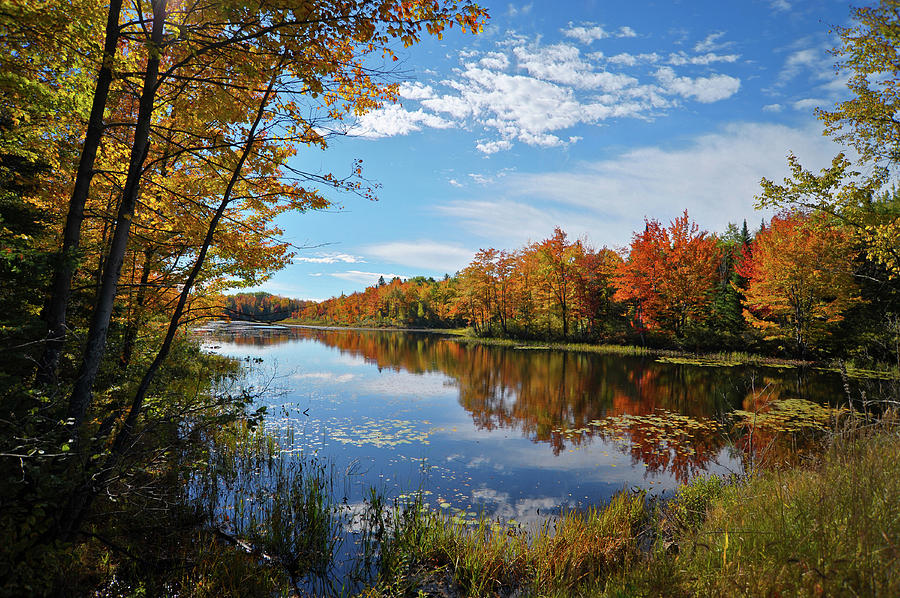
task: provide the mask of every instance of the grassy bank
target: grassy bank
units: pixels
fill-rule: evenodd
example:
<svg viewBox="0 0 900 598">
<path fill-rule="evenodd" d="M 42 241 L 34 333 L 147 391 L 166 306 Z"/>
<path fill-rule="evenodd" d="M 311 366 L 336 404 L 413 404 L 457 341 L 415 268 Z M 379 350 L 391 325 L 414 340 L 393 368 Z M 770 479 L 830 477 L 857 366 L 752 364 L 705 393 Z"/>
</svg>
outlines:
<svg viewBox="0 0 900 598">
<path fill-rule="evenodd" d="M 327 467 L 309 460 L 286 460 L 277 438 L 239 423 L 218 430 L 205 465 L 196 472 L 177 501 L 181 506 L 166 517 L 167 536 L 143 541 L 165 541 L 168 559 L 129 554 L 97 539 L 80 545 L 65 569 L 79 576 L 82 589 L 96 584 L 98 595 L 139 595 L 160 592 L 186 596 L 295 595 L 391 597 L 396 596 L 639 596 L 900 595 L 900 425 L 893 411 L 876 422 L 854 415 L 826 434 L 814 456 L 791 468 L 760 470 L 741 478 L 698 477 L 661 500 L 639 491 L 622 491 L 607 503 L 556 518 L 535 530 L 486 519 L 468 523 L 422 507 L 421 501 L 391 505 L 375 493 L 352 509 L 340 497 L 339 478 Z"/>
<path fill-rule="evenodd" d="M 664 361 L 694 365 L 730 366 L 735 365 L 762 365 L 795 367 L 813 365 L 811 361 L 778 358 L 742 352 L 731 351 L 707 353 L 697 353 L 680 350 L 654 348 L 631 345 L 569 343 L 546 341 L 530 341 L 472 336 L 467 329 L 449 331 L 440 331 L 451 335 L 459 342 L 495 346 L 501 346 L 524 350 L 551 350 L 626 356 L 643 356 L 657 358 Z"/>
<path fill-rule="evenodd" d="M 499 529 L 483 521 L 475 528 L 451 524 L 436 514 L 414 512 L 401 520 L 397 532 L 383 546 L 379 581 L 365 593 L 369 596 L 436 595 L 463 596 L 649 596 L 900 595 L 900 452 L 900 432 L 893 417 L 874 426 L 856 423 L 833 434 L 819 457 L 792 469 L 763 471 L 742 479 L 700 478 L 680 488 L 669 501 L 651 501 L 642 493 L 621 493 L 605 506 L 568 515 L 532 534 Z"/>
</svg>

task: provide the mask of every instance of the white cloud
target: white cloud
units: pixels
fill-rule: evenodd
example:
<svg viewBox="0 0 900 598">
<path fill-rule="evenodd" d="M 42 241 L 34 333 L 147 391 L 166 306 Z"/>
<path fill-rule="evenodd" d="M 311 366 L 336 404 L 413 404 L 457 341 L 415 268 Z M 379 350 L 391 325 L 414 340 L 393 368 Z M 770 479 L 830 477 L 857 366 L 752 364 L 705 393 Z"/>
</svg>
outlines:
<svg viewBox="0 0 900 598">
<path fill-rule="evenodd" d="M 508 140 L 495 140 L 491 141 L 480 141 L 476 143 L 476 149 L 481 152 L 487 155 L 493 154 L 503 150 L 509 150 L 512 146 L 512 142 Z"/>
<path fill-rule="evenodd" d="M 763 106 L 763 111 L 770 112 L 781 112 L 784 108 L 782 104 L 774 103 Z"/>
<path fill-rule="evenodd" d="M 499 70 L 505 70 L 509 65 L 509 60 L 506 54 L 498 52 L 488 52 L 479 61 L 479 65 L 485 68 Z"/>
<path fill-rule="evenodd" d="M 637 84 L 637 79 L 631 76 L 603 71 L 594 71 L 593 66 L 582 59 L 578 48 L 567 44 L 554 44 L 556 45 L 533 48 L 522 46 L 514 48 L 513 52 L 517 59 L 519 68 L 526 70 L 532 77 L 585 89 L 600 89 L 604 91 L 617 91 L 629 86 Z"/>
<path fill-rule="evenodd" d="M 701 53 L 723 48 L 731 45 L 731 42 L 718 43 L 718 40 L 725 35 L 725 32 L 716 32 L 710 34 L 702 41 L 696 43 L 694 47 L 695 52 Z"/>
<path fill-rule="evenodd" d="M 754 197 L 760 191 L 759 182 L 762 177 L 778 180 L 788 174 L 785 155 L 792 150 L 807 167 L 814 169 L 826 166 L 839 148 L 821 134 L 817 122 L 803 129 L 770 124 L 734 123 L 716 132 L 700 136 L 684 147 L 677 149 L 647 147 L 627 152 L 618 158 L 576 165 L 571 171 L 532 173 L 510 173 L 501 183 L 485 188 L 483 197 L 445 203 L 437 209 L 468 229 L 504 247 L 513 247 L 548 236 L 558 224 L 574 239 L 587 234 L 595 245 L 621 246 L 628 243 L 632 232 L 639 228 L 645 216 L 667 221 L 687 208 L 704 229 L 720 232 L 728 222 L 746 218 L 752 223 L 763 215 L 753 210 Z"/>
<path fill-rule="evenodd" d="M 344 253 L 320 253 L 315 257 L 298 257 L 292 258 L 294 262 L 327 264 L 340 263 L 364 263 L 365 261 L 362 257 Z"/>
<path fill-rule="evenodd" d="M 377 138 L 404 135 L 414 131 L 418 131 L 425 127 L 443 129 L 451 127 L 452 123 L 436 115 L 419 110 L 413 111 L 404 110 L 400 105 L 392 104 L 365 114 L 347 131 L 348 135 L 371 138 Z"/>
<path fill-rule="evenodd" d="M 436 208 L 439 213 L 459 221 L 460 226 L 486 239 L 489 243 L 510 248 L 531 240 L 541 239 L 551 234 L 554 226 L 574 225 L 574 219 L 566 218 L 563 211 L 543 206 L 534 206 L 527 202 L 507 199 L 498 200 L 465 200 L 451 201 Z M 580 221 L 580 225 L 593 220 L 592 216 L 586 216 Z"/>
<path fill-rule="evenodd" d="M 787 11 L 791 10 L 792 4 L 786 0 L 772 0 L 770 4 L 773 10 L 777 12 Z"/>
<path fill-rule="evenodd" d="M 621 53 L 610 57 L 606 60 L 612 64 L 620 64 L 626 66 L 634 66 L 640 63 L 655 63 L 659 61 L 661 56 L 654 52 L 652 53 L 643 53 L 637 54 Z"/>
<path fill-rule="evenodd" d="M 420 100 L 428 99 L 434 97 L 435 95 L 433 88 L 429 85 L 425 85 L 418 82 L 404 82 L 400 84 L 398 92 L 399 96 L 403 99 Z"/>
<path fill-rule="evenodd" d="M 516 4 L 510 3 L 508 7 L 507 13 L 509 16 L 526 15 L 530 13 L 533 7 L 533 2 L 522 6 L 517 6 Z"/>
<path fill-rule="evenodd" d="M 727 45 L 717 42 L 722 33 L 714 33 L 696 47 L 704 52 L 696 55 L 684 52 L 668 53 L 623 53 L 607 58 L 600 52 L 583 53 L 572 43 L 546 43 L 511 33 L 487 51 L 463 50 L 457 54 L 460 66 L 445 80 L 402 84 L 398 92 L 405 105 L 390 105 L 365 115 L 349 128 L 349 134 L 373 138 L 407 134 L 427 128 L 464 128 L 475 131 L 475 148 L 486 155 L 511 149 L 516 142 L 541 147 L 558 147 L 577 142 L 580 137 L 572 128 L 580 125 L 595 126 L 609 119 L 653 119 L 683 105 L 685 100 L 707 103 L 723 100 L 737 93 L 741 79 L 723 73 L 697 77 L 686 76 L 672 67 L 707 66 L 714 63 L 725 65 L 736 62 L 740 55 L 715 53 L 714 49 Z M 623 28 L 613 35 L 597 25 L 572 25 L 563 33 L 573 39 L 592 40 L 612 35 L 633 37 L 634 30 Z M 630 68 L 642 64 L 658 64 L 664 61 L 671 65 L 649 71 Z"/>
<path fill-rule="evenodd" d="M 792 107 L 796 110 L 806 111 L 810 111 L 815 108 L 823 106 L 828 102 L 820 98 L 803 98 L 805 99 L 798 100 L 792 103 Z"/>
<path fill-rule="evenodd" d="M 440 272 L 454 272 L 466 266 L 472 259 L 475 251 L 453 244 L 447 244 L 424 240 L 418 241 L 400 241 L 374 245 L 364 248 L 365 252 L 386 262 L 392 263 L 414 268 Z"/>
<path fill-rule="evenodd" d="M 449 184 L 454 187 L 461 188 L 464 186 L 455 179 L 452 178 L 448 180 Z"/>
<path fill-rule="evenodd" d="M 686 98 L 693 98 L 702 103 L 709 103 L 725 99 L 737 93 L 740 86 L 740 79 L 726 75 L 719 74 L 708 77 L 701 77 L 693 78 L 676 76 L 674 70 L 669 67 L 662 67 L 656 72 L 656 76 L 664 88 L 668 91 Z"/>
<path fill-rule="evenodd" d="M 814 48 L 805 48 L 793 52 L 788 56 L 782 69 L 779 74 L 777 84 L 783 86 L 798 76 L 803 70 L 811 70 L 819 74 L 821 68 L 825 66 L 823 57 L 820 51 Z"/>
<path fill-rule="evenodd" d="M 568 29 L 562 30 L 564 35 L 582 42 L 582 43 L 589 44 L 594 41 L 610 37 L 610 33 L 609 33 L 599 26 L 570 26 Z"/>
<path fill-rule="evenodd" d="M 627 26 L 623 26 L 611 33 L 600 26 L 591 24 L 586 24 L 575 26 L 571 22 L 568 28 L 561 30 L 564 36 L 580 41 L 585 44 L 590 44 L 595 41 L 611 37 L 622 38 L 630 38 L 637 37 L 636 31 L 632 28 Z"/>
<path fill-rule="evenodd" d="M 733 54 L 722 55 L 710 52 L 700 55 L 690 56 L 683 51 L 676 54 L 669 54 L 668 63 L 676 66 L 687 65 L 708 65 L 717 62 L 721 62 L 732 63 L 737 61 L 741 55 Z"/>
</svg>

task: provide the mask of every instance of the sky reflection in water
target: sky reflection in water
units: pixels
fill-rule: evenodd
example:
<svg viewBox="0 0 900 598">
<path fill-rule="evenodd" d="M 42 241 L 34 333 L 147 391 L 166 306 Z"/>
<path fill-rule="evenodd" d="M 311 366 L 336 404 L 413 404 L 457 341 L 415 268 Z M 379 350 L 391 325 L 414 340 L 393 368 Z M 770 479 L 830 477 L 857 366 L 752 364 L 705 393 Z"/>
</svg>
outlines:
<svg viewBox="0 0 900 598">
<path fill-rule="evenodd" d="M 261 358 L 251 375 L 257 385 L 268 384 L 273 390 L 267 398 L 267 427 L 280 436 L 288 453 L 315 454 L 332 462 L 350 478 L 350 502 L 360 501 L 372 484 L 393 499 L 421 490 L 429 506 L 472 519 L 479 513 L 529 524 L 564 507 L 581 507 L 603 501 L 622 488 L 639 487 L 661 494 L 695 474 L 741 472 L 744 454 L 733 446 L 734 437 L 723 416 L 734 409 L 752 410 L 775 399 L 839 396 L 839 381 L 834 375 L 804 373 L 790 368 L 707 367 L 642 358 L 468 345 L 429 333 L 231 326 L 206 333 L 206 348 L 235 358 Z"/>
</svg>

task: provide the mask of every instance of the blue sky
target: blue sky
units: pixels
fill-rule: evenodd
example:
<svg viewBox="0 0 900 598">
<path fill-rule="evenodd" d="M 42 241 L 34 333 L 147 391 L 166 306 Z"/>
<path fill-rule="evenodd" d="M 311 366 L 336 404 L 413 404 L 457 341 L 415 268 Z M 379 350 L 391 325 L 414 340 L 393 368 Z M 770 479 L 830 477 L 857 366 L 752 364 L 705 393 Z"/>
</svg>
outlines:
<svg viewBox="0 0 900 598">
<path fill-rule="evenodd" d="M 781 178 L 787 173 L 785 155 L 792 150 L 807 167 L 822 168 L 840 148 L 823 136 L 812 111 L 818 106 L 828 108 L 846 96 L 845 78 L 836 74 L 828 50 L 836 44 L 832 26 L 850 24 L 847 2 L 783 0 L 649 2 L 535 1 L 530 4 L 484 1 L 492 16 L 482 36 L 463 35 L 454 29 L 441 40 L 430 39 L 401 52 L 402 104 L 383 108 L 347 125 L 348 135 L 333 139 L 327 151 L 300 150 L 296 165 L 312 171 L 347 172 L 354 158 L 362 159 L 365 177 L 380 184 L 377 202 L 337 194 L 341 209 L 283 216 L 279 223 L 288 242 L 309 248 L 298 252 L 292 265 L 274 275 L 261 289 L 298 298 L 319 299 L 360 290 L 381 276 L 441 276 L 463 268 L 479 248 L 511 249 L 548 237 L 556 226 L 596 247 L 623 248 L 647 216 L 667 222 L 686 209 L 702 228 L 716 233 L 745 218 L 755 227 L 765 215 L 753 208 L 760 177 Z"/>
</svg>

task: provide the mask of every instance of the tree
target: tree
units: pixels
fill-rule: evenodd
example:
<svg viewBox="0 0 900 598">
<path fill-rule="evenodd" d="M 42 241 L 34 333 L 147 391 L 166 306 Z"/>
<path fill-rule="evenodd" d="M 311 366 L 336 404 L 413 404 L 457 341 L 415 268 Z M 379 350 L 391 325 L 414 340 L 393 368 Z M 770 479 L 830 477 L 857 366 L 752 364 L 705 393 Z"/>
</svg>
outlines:
<svg viewBox="0 0 900 598">
<path fill-rule="evenodd" d="M 900 206 L 894 190 L 885 188 L 900 163 L 900 54 L 897 42 L 900 37 L 900 2 L 896 0 L 880 0 L 876 5 L 853 8 L 852 15 L 857 24 L 850 27 L 835 27 L 841 43 L 832 52 L 838 59 L 836 71 L 849 75 L 847 84 L 851 97 L 837 104 L 833 110 L 816 109 L 817 116 L 824 122 L 825 132 L 839 141 L 851 144 L 859 153 L 859 171 L 851 169 L 851 164 L 841 152 L 819 176 L 802 168 L 798 159 L 790 154 L 788 160 L 793 175 L 779 186 L 766 179 L 762 180 L 763 191 L 758 198 L 759 204 L 811 209 L 835 216 L 849 229 L 849 234 L 865 251 L 869 259 L 882 265 L 890 278 L 900 278 Z"/>
<path fill-rule="evenodd" d="M 577 257 L 575 267 L 575 292 L 576 302 L 575 313 L 576 317 L 586 320 L 591 333 L 597 335 L 602 324 L 608 323 L 612 315 L 612 307 L 615 290 L 613 283 L 616 272 L 623 260 L 617 253 L 604 247 L 597 251 L 587 248 Z"/>
<path fill-rule="evenodd" d="M 563 339 L 569 338 L 569 319 L 575 292 L 575 275 L 576 263 L 585 250 L 579 240 L 574 243 L 568 243 L 566 233 L 557 227 L 551 237 L 537 244 L 536 249 L 540 264 L 539 275 L 543 291 L 549 307 L 556 310 L 561 321 L 561 328 Z"/>
<path fill-rule="evenodd" d="M 59 414 L 78 449 L 68 462 L 80 482 L 59 514 L 61 537 L 72 537 L 95 496 L 116 474 L 139 429 L 155 379 L 184 324 L 194 318 L 198 295 L 242 282 L 251 284 L 286 260 L 290 253 L 271 221 L 284 210 L 318 209 L 330 204 L 323 194 L 330 189 L 370 195 L 357 162 L 348 177 L 303 172 L 288 163 L 299 147 L 327 147 L 328 132 L 345 117 L 359 115 L 397 97 L 397 85 L 386 81 L 377 61 L 392 58 L 396 45 L 410 46 L 426 33 L 439 36 L 450 25 L 477 32 L 487 13 L 469 0 L 352 0 L 341 3 L 249 0 L 179 3 L 162 0 L 135 1 L 123 11 L 117 0 L 104 7 L 91 2 L 51 0 L 40 5 L 60 28 L 40 27 L 40 11 L 1 3 L 1 17 L 4 84 L 17 74 L 24 78 L 3 87 L 5 106 L 23 98 L 28 110 L 17 110 L 12 118 L 50 112 L 29 102 L 28 88 L 48 77 L 51 100 L 61 98 L 72 73 L 95 77 L 92 85 L 82 85 L 80 97 L 92 109 L 77 111 L 86 134 L 68 133 L 82 138 L 78 168 L 67 171 L 73 187 L 47 200 L 68 214 L 60 263 L 48 298 L 49 351 L 57 351 L 71 322 L 69 290 L 87 268 L 75 268 L 75 250 L 92 250 L 90 266 L 96 265 L 96 294 L 89 306 L 89 326 L 66 412 Z M 150 286 L 164 280 L 165 308 L 158 313 L 160 342 L 139 379 L 107 391 L 98 407 L 94 396 L 102 363 L 108 361 L 110 332 L 125 320 L 124 363 L 130 362 L 131 345 L 151 299 Z M 7 65 L 26 64 L 56 45 L 81 49 L 91 60 L 59 67 L 40 57 L 37 68 L 14 73 Z M 51 137 L 47 127 L 26 139 L 9 135 L 1 141 L 26 153 Z M 53 380 L 58 359 L 52 354 L 43 360 L 45 380 Z M 102 48 L 95 41 L 104 21 L 107 34 Z M 140 290 L 121 289 L 125 280 L 133 280 Z M 92 17 L 81 23 L 76 17 L 84 11 Z M 70 380 L 61 380 L 60 388 L 67 392 Z M 37 42 L 28 37 L 38 29 Z"/>
<path fill-rule="evenodd" d="M 718 238 L 719 258 L 717 269 L 718 278 L 711 308 L 713 313 L 712 324 L 715 330 L 727 334 L 737 334 L 746 328 L 746 322 L 742 314 L 741 291 L 746 288 L 746 280 L 736 272 L 736 265 L 750 249 L 751 238 L 747 224 L 745 219 L 740 230 L 734 223 L 729 223 L 724 233 Z"/>
<path fill-rule="evenodd" d="M 739 274 L 747 279 L 744 314 L 749 324 L 765 332 L 767 340 L 790 340 L 797 354 L 804 355 L 842 319 L 845 311 L 857 301 L 857 287 L 853 279 L 853 252 L 843 231 L 824 220 L 799 213 L 783 213 L 773 218 L 769 226 L 757 235 L 752 244 L 752 250 L 737 268 Z"/>
<path fill-rule="evenodd" d="M 289 197 L 292 208 L 307 209 L 326 205 L 318 191 L 297 184 L 260 193 L 241 169 L 273 171 L 278 177 L 290 152 L 265 150 L 290 147 L 289 142 L 325 147 L 325 139 L 304 114 L 316 109 L 332 120 L 370 110 L 381 101 L 395 99 L 395 88 L 379 83 L 364 63 L 372 53 L 392 54 L 388 43 L 395 38 L 408 45 L 417 41 L 423 27 L 435 35 L 454 22 L 467 29 L 477 29 L 483 11 L 469 3 L 417 2 L 398 5 L 391 1 L 345 3 L 338 7 L 327 4 L 307 4 L 297 7 L 248 1 L 241 11 L 230 5 L 213 3 L 169 9 L 167 0 L 155 0 L 137 10 L 137 19 L 119 29 L 119 37 L 134 46 L 129 56 L 143 64 L 138 81 L 128 161 L 113 230 L 77 380 L 70 399 L 70 414 L 77 427 L 83 421 L 105 347 L 121 274 L 146 177 L 145 161 L 156 153 L 164 166 L 172 139 L 166 132 L 179 131 L 178 154 L 191 156 L 198 164 L 240 174 L 234 182 L 221 175 L 219 191 L 238 191 L 220 210 L 210 205 L 207 214 L 217 220 L 243 196 L 256 208 L 265 197 Z M 260 125 L 249 144 L 244 144 L 247 128 L 258 103 Z M 327 175 L 316 179 L 321 184 L 359 190 L 363 188 Z M 64 285 L 55 285 L 49 305 L 65 305 Z M 180 101 L 202 108 L 194 111 L 177 110 Z M 280 134 L 274 146 L 264 144 L 276 129 Z M 205 247 L 203 226 L 197 240 Z M 267 89 L 264 76 L 275 74 Z M 209 128 L 210 116 L 219 126 Z M 240 195 L 251 184 L 249 196 Z"/>
<path fill-rule="evenodd" d="M 674 219 L 666 229 L 657 220 L 647 220 L 644 231 L 634 235 L 628 257 L 620 266 L 616 278 L 616 301 L 633 301 L 636 307 L 635 318 L 639 324 L 672 332 L 681 337 L 689 323 L 703 323 L 709 316 L 709 309 L 716 281 L 716 272 L 719 254 L 714 237 L 710 237 L 689 219 L 687 210 L 682 216 Z"/>
</svg>

